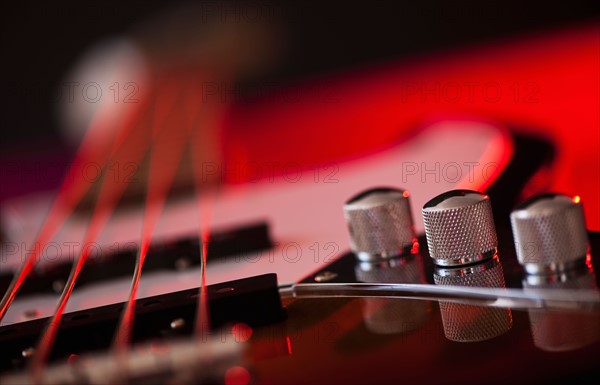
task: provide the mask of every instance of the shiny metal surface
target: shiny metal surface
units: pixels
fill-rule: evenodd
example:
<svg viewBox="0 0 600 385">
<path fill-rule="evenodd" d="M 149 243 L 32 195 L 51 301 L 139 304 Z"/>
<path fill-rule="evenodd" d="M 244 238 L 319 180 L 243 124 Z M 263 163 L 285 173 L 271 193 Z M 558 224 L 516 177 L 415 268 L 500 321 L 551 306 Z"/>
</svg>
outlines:
<svg viewBox="0 0 600 385">
<path fill-rule="evenodd" d="M 529 263 L 522 264 L 526 273 L 532 275 L 554 275 L 564 273 L 575 269 L 579 269 L 586 265 L 587 256 L 583 256 L 575 259 L 562 262 Z"/>
<path fill-rule="evenodd" d="M 482 285 L 476 281 L 485 275 L 477 275 L 477 273 L 481 273 L 497 266 L 499 259 L 496 252 L 494 251 L 485 254 L 482 262 L 458 266 L 434 266 L 434 280 L 439 280 L 441 285 L 446 278 L 450 279 L 453 277 L 457 277 L 461 280 L 465 280 L 474 279 L 475 281 L 465 286 L 476 286 L 488 287 L 488 285 Z M 504 285 L 500 286 L 491 286 L 494 287 L 504 287 Z M 448 283 L 448 285 L 453 285 L 453 283 Z M 458 286 L 464 286 L 461 284 Z"/>
<path fill-rule="evenodd" d="M 573 197 L 557 194 L 548 194 L 532 198 L 516 208 L 510 215 L 512 228 L 518 260 L 529 274 L 545 274 L 569 269 L 578 266 L 583 266 L 589 248 L 589 244 L 582 205 L 578 197 Z"/>
<path fill-rule="evenodd" d="M 454 266 L 478 262 L 491 257 L 497 248 L 497 239 L 489 196 L 478 192 L 467 190 L 453 190 L 437 196 L 424 205 L 422 211 L 427 242 L 430 255 L 436 265 L 445 266 Z"/>
<path fill-rule="evenodd" d="M 458 342 L 471 342 L 487 340 L 506 333 L 512 326 L 512 315 L 509 309 L 491 309 L 486 307 L 461 304 L 444 301 L 440 301 L 439 304 L 446 338 Z M 437 269 L 434 273 L 435 285 L 450 286 L 488 287 L 505 288 L 505 282 L 502 266 L 496 255 L 489 262 L 479 264 L 475 267 L 456 267 L 452 273 L 448 273 L 448 269 Z M 441 270 L 445 275 L 437 274 Z"/>
<path fill-rule="evenodd" d="M 439 300 L 467 304 L 472 304 L 486 306 L 492 308 L 508 308 L 524 310 L 534 309 L 600 311 L 600 293 L 595 290 L 563 290 L 541 289 L 533 293 L 527 293 L 521 289 L 513 288 L 491 287 L 444 286 L 425 284 L 398 284 L 376 283 L 301 283 L 280 287 L 281 298 L 401 298 Z"/>
<path fill-rule="evenodd" d="M 396 257 L 411 251 L 416 242 L 416 236 L 410 209 L 409 196 L 407 191 L 391 188 L 375 188 L 360 193 L 349 199 L 344 205 L 344 213 L 351 239 L 351 248 L 361 261 L 374 261 Z"/>
<path fill-rule="evenodd" d="M 581 312 L 577 313 L 567 312 L 551 312 L 535 310 L 529 310 L 529 318 L 534 345 L 542 350 L 552 352 L 563 352 L 582 348 L 600 340 L 600 314 L 596 312 Z M 594 271 L 590 268 L 582 268 L 559 274 L 544 276 L 528 276 L 523 280 L 524 293 L 535 293 L 541 290 L 577 290 L 598 291 Z"/>
<path fill-rule="evenodd" d="M 362 298 L 362 308 L 365 325 L 370 332 L 377 334 L 394 334 L 408 332 L 419 327 L 426 320 L 431 308 L 431 303 L 427 301 L 400 301 L 396 299 L 378 298 Z M 412 254 L 407 256 L 383 261 L 377 263 L 357 262 L 355 270 L 356 278 L 360 281 L 368 283 L 398 283 L 421 284 L 426 283 L 424 275 L 421 256 L 417 254 Z"/>
<path fill-rule="evenodd" d="M 421 255 L 417 254 L 411 254 L 403 257 L 385 260 L 378 262 L 357 262 L 355 272 L 357 280 L 368 283 L 425 283 L 425 279 L 424 274 Z"/>
</svg>

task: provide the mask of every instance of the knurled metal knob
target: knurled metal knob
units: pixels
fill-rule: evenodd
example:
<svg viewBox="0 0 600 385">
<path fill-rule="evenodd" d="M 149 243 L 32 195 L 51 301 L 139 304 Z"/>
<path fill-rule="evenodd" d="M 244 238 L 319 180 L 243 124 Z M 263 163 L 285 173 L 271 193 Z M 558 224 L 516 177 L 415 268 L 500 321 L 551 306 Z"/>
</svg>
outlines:
<svg viewBox="0 0 600 385">
<path fill-rule="evenodd" d="M 360 193 L 349 199 L 344 205 L 344 213 L 350 235 L 351 248 L 361 261 L 375 261 L 397 257 L 407 253 L 413 248 L 417 241 L 411 213 L 408 192 L 400 189 L 390 188 L 373 188 Z"/>
<path fill-rule="evenodd" d="M 559 194 L 545 194 L 531 199 L 518 206 L 510 215 L 517 257 L 527 273 L 533 274 L 548 273 L 567 270 L 584 264 L 589 245 L 583 210 L 579 197 L 571 197 Z"/>
<path fill-rule="evenodd" d="M 430 255 L 436 265 L 443 266 L 457 266 L 486 260 L 494 256 L 497 250 L 497 238 L 494 223 L 491 204 L 489 196 L 475 191 L 465 190 L 452 190 L 437 196 L 425 204 L 422 211 L 427 242 Z"/>
</svg>

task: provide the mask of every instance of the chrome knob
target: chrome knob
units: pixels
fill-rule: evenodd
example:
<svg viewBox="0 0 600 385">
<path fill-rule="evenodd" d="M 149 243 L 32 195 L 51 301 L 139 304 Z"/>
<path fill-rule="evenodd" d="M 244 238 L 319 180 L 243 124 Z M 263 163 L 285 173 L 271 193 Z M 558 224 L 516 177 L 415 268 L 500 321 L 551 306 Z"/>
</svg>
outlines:
<svg viewBox="0 0 600 385">
<path fill-rule="evenodd" d="M 344 205 L 344 213 L 351 239 L 351 248 L 360 261 L 375 261 L 397 257 L 407 253 L 417 244 L 415 231 L 410 210 L 409 193 L 403 190 L 391 188 L 374 188 L 360 193 L 349 199 Z"/>
<path fill-rule="evenodd" d="M 547 194 L 532 198 L 517 207 L 510 216 L 518 261 L 523 266 L 527 273 L 533 274 L 559 272 L 577 266 L 583 266 L 588 251 L 589 245 L 583 210 L 579 197 L 571 197 L 559 194 Z"/>
<path fill-rule="evenodd" d="M 452 190 L 437 196 L 425 204 L 422 211 L 426 236 L 430 255 L 436 265 L 443 266 L 454 266 L 468 264 L 488 259 L 494 256 L 497 250 L 497 239 L 490 200 L 489 196 L 475 191 L 465 190 Z"/>
</svg>

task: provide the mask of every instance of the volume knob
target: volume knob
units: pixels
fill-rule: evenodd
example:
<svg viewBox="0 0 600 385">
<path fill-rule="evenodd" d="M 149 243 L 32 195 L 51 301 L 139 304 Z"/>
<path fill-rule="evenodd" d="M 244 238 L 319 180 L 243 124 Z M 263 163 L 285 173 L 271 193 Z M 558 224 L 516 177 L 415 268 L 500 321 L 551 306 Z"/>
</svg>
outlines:
<svg viewBox="0 0 600 385">
<path fill-rule="evenodd" d="M 497 250 L 497 239 L 489 196 L 475 191 L 465 190 L 452 190 L 435 197 L 425 204 L 422 211 L 426 236 L 430 255 L 437 266 L 457 266 L 476 262 L 492 258 Z"/>
<path fill-rule="evenodd" d="M 351 248 L 360 261 L 375 261 L 397 257 L 407 253 L 417 244 L 416 235 L 413 224 L 409 201 L 409 193 L 403 190 L 391 188 L 374 188 L 362 192 L 349 199 L 343 207 L 351 241 Z"/>
<path fill-rule="evenodd" d="M 545 194 L 531 199 L 518 206 L 510 215 L 512 228 L 518 260 L 523 266 L 527 273 L 534 274 L 564 271 L 572 267 L 584 265 L 589 245 L 583 210 L 579 197 L 571 197 L 559 194 Z"/>
</svg>

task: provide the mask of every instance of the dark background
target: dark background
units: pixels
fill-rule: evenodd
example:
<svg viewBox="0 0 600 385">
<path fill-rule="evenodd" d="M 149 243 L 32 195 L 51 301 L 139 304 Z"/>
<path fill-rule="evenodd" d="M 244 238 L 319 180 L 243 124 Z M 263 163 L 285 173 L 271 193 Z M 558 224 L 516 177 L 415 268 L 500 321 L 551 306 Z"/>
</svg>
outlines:
<svg viewBox="0 0 600 385">
<path fill-rule="evenodd" d="M 422 53 L 508 38 L 535 31 L 576 24 L 598 18 L 599 12 L 595 1 L 569 1 L 557 5 L 550 2 L 493 2 L 475 1 L 441 2 L 424 1 L 382 2 L 371 0 L 350 5 L 345 3 L 297 2 L 286 4 L 282 13 L 288 34 L 287 53 L 278 68 L 269 74 L 269 80 L 279 84 L 308 77 L 382 62 L 391 59 L 403 59 Z M 4 154 L 47 146 L 62 146 L 58 134 L 53 97 L 59 80 L 85 50 L 98 41 L 127 33 L 133 25 L 173 7 L 174 1 L 130 1 L 104 0 L 87 3 L 82 1 L 55 2 L 3 1 L 1 8 L 0 115 L 2 133 L 1 148 Z"/>
</svg>

